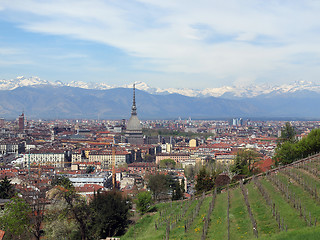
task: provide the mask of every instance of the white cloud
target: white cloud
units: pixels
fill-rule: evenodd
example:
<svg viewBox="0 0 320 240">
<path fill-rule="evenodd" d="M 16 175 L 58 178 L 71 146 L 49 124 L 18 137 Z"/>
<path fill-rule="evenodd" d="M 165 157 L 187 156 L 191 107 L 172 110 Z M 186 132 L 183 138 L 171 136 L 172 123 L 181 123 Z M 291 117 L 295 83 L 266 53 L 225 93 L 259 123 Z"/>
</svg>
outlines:
<svg viewBox="0 0 320 240">
<path fill-rule="evenodd" d="M 268 1 L 258 0 L 240 1 L 236 0 L 222 1 L 205 0 L 201 1 L 148 0 L 132 1 L 68 0 L 45 1 L 31 0 L 12 0 L 2 4 L 3 8 L 11 13 L 11 18 L 20 23 L 21 27 L 29 31 L 50 34 L 68 36 L 77 39 L 83 39 L 102 43 L 122 49 L 130 55 L 143 59 L 137 66 L 151 70 L 168 73 L 179 73 L 202 74 L 212 79 L 234 79 L 236 83 L 246 81 L 252 82 L 259 78 L 270 76 L 276 79 L 278 73 L 282 71 L 281 75 L 285 75 L 284 71 L 303 70 L 306 66 L 302 63 L 298 66 L 290 61 L 291 57 L 301 53 L 312 52 L 320 56 L 319 44 L 320 38 L 319 30 L 320 26 L 320 19 L 319 15 L 320 5 L 314 1 Z M 318 69 L 308 68 L 314 75 L 319 73 Z"/>
<path fill-rule="evenodd" d="M 15 55 L 21 54 L 23 51 L 19 49 L 11 48 L 0 48 L 0 55 L 4 56 Z"/>
</svg>

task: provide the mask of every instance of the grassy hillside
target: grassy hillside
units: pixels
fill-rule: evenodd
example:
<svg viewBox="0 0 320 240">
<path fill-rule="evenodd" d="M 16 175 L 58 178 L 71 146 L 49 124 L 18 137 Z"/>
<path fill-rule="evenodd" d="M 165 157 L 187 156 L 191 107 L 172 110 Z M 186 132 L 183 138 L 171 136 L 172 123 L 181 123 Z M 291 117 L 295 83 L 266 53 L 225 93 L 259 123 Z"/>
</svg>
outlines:
<svg viewBox="0 0 320 240">
<path fill-rule="evenodd" d="M 148 214 L 141 218 L 135 225 L 130 227 L 125 235 L 120 239 L 166 239 L 166 236 L 170 239 L 228 239 L 228 227 L 230 239 L 256 239 L 255 234 L 257 234 L 259 239 L 301 239 L 305 240 L 312 239 L 320 239 L 320 176 L 316 170 L 320 170 L 320 159 L 316 158 L 311 161 L 302 163 L 293 167 L 289 167 L 268 175 L 257 178 L 243 185 L 243 190 L 239 187 L 217 194 L 215 198 L 213 193 L 188 200 L 169 203 L 157 204 L 157 212 Z M 209 217 L 208 227 L 205 232 L 205 220 Z M 254 223 L 257 227 L 257 231 L 253 231 Z M 213 209 L 210 213 L 210 204 L 213 204 Z"/>
</svg>

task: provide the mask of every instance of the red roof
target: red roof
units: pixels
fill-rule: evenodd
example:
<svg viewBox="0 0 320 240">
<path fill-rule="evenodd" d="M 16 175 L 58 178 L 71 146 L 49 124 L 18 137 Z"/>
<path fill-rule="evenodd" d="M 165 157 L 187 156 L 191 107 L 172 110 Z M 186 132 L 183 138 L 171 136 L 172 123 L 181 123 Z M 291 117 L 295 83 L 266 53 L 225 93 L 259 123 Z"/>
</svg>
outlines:
<svg viewBox="0 0 320 240">
<path fill-rule="evenodd" d="M 99 185 L 95 184 L 86 184 L 82 187 L 76 187 L 75 189 L 79 192 L 95 192 L 93 191 L 97 192 L 99 189 L 103 189 L 103 187 Z"/>
<path fill-rule="evenodd" d="M 266 159 L 260 161 L 258 164 L 258 168 L 263 172 L 265 172 L 271 169 L 271 165 L 272 166 L 274 165 L 274 161 L 269 157 L 264 158 Z"/>
</svg>

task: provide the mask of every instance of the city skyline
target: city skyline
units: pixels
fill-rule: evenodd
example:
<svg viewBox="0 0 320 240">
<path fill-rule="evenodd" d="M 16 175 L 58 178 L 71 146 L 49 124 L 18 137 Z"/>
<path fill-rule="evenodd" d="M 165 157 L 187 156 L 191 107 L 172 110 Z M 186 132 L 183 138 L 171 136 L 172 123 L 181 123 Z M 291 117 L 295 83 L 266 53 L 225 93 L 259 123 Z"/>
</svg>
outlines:
<svg viewBox="0 0 320 240">
<path fill-rule="evenodd" d="M 320 70 L 317 66 L 319 61 L 319 13 L 320 3 L 315 1 L 273 1 L 266 3 L 262 1 L 249 1 L 245 3 L 234 1 L 222 2 L 218 1 L 188 2 L 156 1 L 124 1 L 120 3 L 111 1 L 68 1 L 42 2 L 31 0 L 27 1 L 11 1 L 0 3 L 0 24 L 2 31 L 0 39 L 0 69 L 2 73 L 1 79 L 12 79 L 20 75 L 35 76 L 51 81 L 69 82 L 73 81 L 96 82 L 117 85 L 129 84 L 136 81 L 142 81 L 154 87 L 175 87 L 200 88 L 255 84 L 285 84 L 300 80 L 317 82 Z"/>
</svg>

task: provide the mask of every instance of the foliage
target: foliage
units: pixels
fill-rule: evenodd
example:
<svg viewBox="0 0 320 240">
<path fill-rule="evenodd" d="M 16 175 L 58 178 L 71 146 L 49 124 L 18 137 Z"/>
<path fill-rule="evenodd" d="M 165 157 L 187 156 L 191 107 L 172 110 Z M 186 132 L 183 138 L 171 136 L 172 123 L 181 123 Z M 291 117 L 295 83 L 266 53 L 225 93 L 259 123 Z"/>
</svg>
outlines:
<svg viewBox="0 0 320 240">
<path fill-rule="evenodd" d="M 63 191 L 61 192 L 63 198 L 67 204 L 67 211 L 68 209 L 70 215 L 76 222 L 78 226 L 78 229 L 81 235 L 81 239 L 84 240 L 88 238 L 89 230 L 89 222 L 90 210 L 87 204 L 85 199 L 77 193 L 76 193 L 74 189 L 69 189 L 71 190 Z"/>
<path fill-rule="evenodd" d="M 14 196 L 14 189 L 13 185 L 12 185 L 10 180 L 9 180 L 6 175 L 0 182 L 0 199 L 9 199 Z"/>
<path fill-rule="evenodd" d="M 58 202 L 53 205 L 49 206 L 46 212 L 44 228 L 45 234 L 46 239 L 50 240 L 63 239 L 67 239 L 69 240 L 82 238 L 79 236 L 79 232 L 77 229 L 77 224 L 75 220 L 67 216 L 65 209 L 67 209 L 67 206 L 65 202 L 59 201 L 61 202 Z"/>
<path fill-rule="evenodd" d="M 197 181 L 195 187 L 196 190 L 198 194 L 204 192 L 208 191 L 212 189 L 213 189 L 214 185 L 214 181 L 213 177 L 209 174 L 204 166 L 200 169 L 199 175 L 198 173 L 197 177 Z"/>
<path fill-rule="evenodd" d="M 256 151 L 249 149 L 242 149 L 237 152 L 236 160 L 235 158 L 235 163 L 232 170 L 234 172 L 241 175 L 251 175 L 254 173 L 256 166 L 256 164 L 259 160 L 260 162 L 260 155 Z"/>
<path fill-rule="evenodd" d="M 158 200 L 161 194 L 163 194 L 168 191 L 167 178 L 165 175 L 161 174 L 156 174 L 154 175 L 150 175 L 149 177 L 148 188 L 152 191 L 154 200 Z"/>
<path fill-rule="evenodd" d="M 138 211 L 143 215 L 145 213 L 150 209 L 152 202 L 152 196 L 150 192 L 146 191 L 141 191 L 137 196 L 136 204 L 137 206 Z"/>
<path fill-rule="evenodd" d="M 280 141 L 283 142 L 295 142 L 295 140 L 296 132 L 294 128 L 290 123 L 291 122 L 286 122 L 284 127 L 282 128 L 281 133 Z"/>
<path fill-rule="evenodd" d="M 34 236 L 35 238 L 39 240 L 43 234 L 42 225 L 44 219 L 46 203 L 46 193 L 48 189 L 47 187 L 41 187 L 37 186 L 37 188 L 32 191 L 28 191 L 23 194 L 23 197 L 25 197 L 26 201 L 29 205 L 32 211 L 30 215 L 31 221 L 31 226 L 30 230 Z"/>
<path fill-rule="evenodd" d="M 51 185 L 54 186 L 61 186 L 65 188 L 66 189 L 73 189 L 74 187 L 72 183 L 69 179 L 69 178 L 62 176 L 57 176 L 52 180 Z"/>
<path fill-rule="evenodd" d="M 176 165 L 176 162 L 172 159 L 164 159 L 160 161 L 160 167 L 163 168 L 167 168 L 174 169 Z"/>
<path fill-rule="evenodd" d="M 46 229 L 48 232 L 48 239 L 58 239 L 62 236 L 65 235 L 67 239 L 80 239 L 84 240 L 89 239 L 99 239 L 123 234 L 128 224 L 128 218 L 129 210 L 131 206 L 130 201 L 126 198 L 122 197 L 121 193 L 116 191 L 95 194 L 93 200 L 88 204 L 86 200 L 76 192 L 69 179 L 62 177 L 55 179 L 55 184 L 61 184 L 57 189 L 56 199 L 60 205 L 59 207 L 48 212 L 50 213 L 46 219 L 48 225 Z M 63 225 L 68 222 L 73 228 Z M 56 224 L 51 223 L 52 221 Z"/>
<path fill-rule="evenodd" d="M 185 167 L 184 172 L 186 177 L 190 180 L 194 180 L 194 178 L 196 174 L 195 166 L 191 165 L 189 165 Z"/>
<path fill-rule="evenodd" d="M 30 225 L 31 217 L 30 219 L 31 210 L 27 203 L 22 199 L 17 197 L 13 197 L 9 203 L 5 204 L 5 209 L 0 216 L 0 228 L 6 231 L 6 235 L 5 235 L 7 239 L 30 239 Z"/>
<path fill-rule="evenodd" d="M 179 181 L 175 181 L 172 187 L 172 200 L 179 200 L 183 198 L 183 193 L 184 189 L 183 188 L 180 184 Z"/>
<path fill-rule="evenodd" d="M 91 231 L 92 233 L 91 235 L 99 239 L 104 239 L 107 237 L 111 237 L 120 235 L 124 234 L 129 222 L 128 220 L 129 214 L 129 210 L 131 207 L 130 201 L 122 196 L 121 192 L 115 191 L 100 193 L 95 194 L 93 199 L 90 204 L 90 208 L 92 211 L 91 217 L 90 219 L 92 227 Z"/>
<path fill-rule="evenodd" d="M 67 207 L 63 210 L 69 218 L 72 218 L 75 222 L 78 230 L 80 234 L 80 239 L 84 240 L 88 239 L 89 235 L 90 213 L 91 213 L 88 205 L 87 204 L 85 199 L 76 192 L 74 187 L 69 179 L 63 176 L 59 176 L 52 181 L 52 185 L 59 185 L 57 197 L 60 201 L 64 201 Z"/>
<path fill-rule="evenodd" d="M 308 135 L 308 136 L 304 138 L 297 142 L 297 141 L 293 142 L 289 141 L 284 142 L 277 147 L 276 150 L 275 156 L 274 158 L 277 163 L 286 164 L 291 163 L 297 160 L 308 156 L 312 154 L 314 154 L 320 151 L 320 129 L 313 129 Z"/>
</svg>

